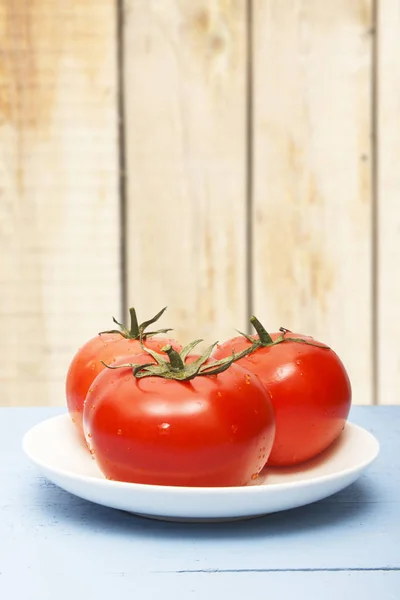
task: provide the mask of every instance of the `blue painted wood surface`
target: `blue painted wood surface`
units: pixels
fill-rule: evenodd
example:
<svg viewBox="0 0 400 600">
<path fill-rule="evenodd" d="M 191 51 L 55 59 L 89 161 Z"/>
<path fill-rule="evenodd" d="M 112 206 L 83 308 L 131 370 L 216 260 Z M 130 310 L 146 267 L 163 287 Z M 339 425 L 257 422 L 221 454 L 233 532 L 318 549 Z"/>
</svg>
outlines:
<svg viewBox="0 0 400 600">
<path fill-rule="evenodd" d="M 206 598 L 210 600 L 226 597 L 235 600 L 248 592 L 254 600 L 276 597 L 281 600 L 310 598 L 341 599 L 351 598 L 400 600 L 400 407 L 357 407 L 352 408 L 350 420 L 365 427 L 377 437 L 381 445 L 381 455 L 358 482 L 332 497 L 309 506 L 248 521 L 219 524 L 177 524 L 148 520 L 86 502 L 67 493 L 48 482 L 24 455 L 21 449 L 21 437 L 35 423 L 65 411 L 61 409 L 1 408 L 0 416 L 0 597 L 33 600 L 84 598 L 91 594 L 98 600 L 109 598 L 111 593 L 135 593 L 140 600 L 158 597 L 157 586 L 164 590 L 166 599 Z"/>
</svg>

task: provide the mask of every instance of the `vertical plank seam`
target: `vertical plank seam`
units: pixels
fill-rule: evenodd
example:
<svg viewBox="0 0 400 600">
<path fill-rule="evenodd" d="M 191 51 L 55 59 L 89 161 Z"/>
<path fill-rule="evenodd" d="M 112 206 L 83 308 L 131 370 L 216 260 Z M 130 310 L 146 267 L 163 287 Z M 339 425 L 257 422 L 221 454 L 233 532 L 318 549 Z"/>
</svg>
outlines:
<svg viewBox="0 0 400 600">
<path fill-rule="evenodd" d="M 245 147 L 246 157 L 246 182 L 245 184 L 246 218 L 246 306 L 247 317 L 249 320 L 254 308 L 253 303 L 254 297 L 253 282 L 253 243 L 254 239 L 253 230 L 253 181 L 254 175 L 253 146 L 254 140 L 253 129 L 254 125 L 253 84 L 253 71 L 254 67 L 253 60 L 254 56 L 253 35 L 253 0 L 247 0 L 246 5 L 246 100 L 246 117 Z M 249 323 L 246 330 L 251 334 L 251 327 Z"/>
<path fill-rule="evenodd" d="M 373 0 L 372 5 L 373 16 L 372 37 L 372 46 L 371 50 L 372 58 L 371 99 L 371 176 L 372 180 L 371 185 L 372 201 L 371 214 L 371 240 L 372 279 L 371 283 L 372 307 L 372 330 L 371 334 L 372 340 L 372 401 L 374 405 L 379 404 L 379 379 L 380 375 L 379 338 L 379 289 L 378 285 L 379 267 L 379 0 Z"/>
<path fill-rule="evenodd" d="M 123 320 L 127 317 L 128 307 L 127 288 L 128 290 L 127 277 L 127 192 L 126 169 L 126 146 L 125 127 L 126 123 L 125 100 L 125 79 L 124 70 L 125 64 L 124 41 L 124 0 L 116 0 L 117 20 L 117 86 L 118 118 L 119 186 L 119 232 L 120 236 L 119 251 L 120 287 L 120 307 Z"/>
</svg>

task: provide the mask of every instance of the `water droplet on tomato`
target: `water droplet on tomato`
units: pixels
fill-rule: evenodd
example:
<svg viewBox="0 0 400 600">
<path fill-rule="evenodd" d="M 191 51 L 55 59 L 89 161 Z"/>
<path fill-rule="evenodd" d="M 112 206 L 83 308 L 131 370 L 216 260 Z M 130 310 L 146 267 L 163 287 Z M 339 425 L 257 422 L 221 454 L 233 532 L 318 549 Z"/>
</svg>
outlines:
<svg viewBox="0 0 400 600">
<path fill-rule="evenodd" d="M 170 425 L 170 424 L 165 422 L 160 424 L 159 423 L 158 428 L 161 430 L 165 430 L 169 429 Z"/>
<path fill-rule="evenodd" d="M 259 474 L 257 473 L 255 473 L 251 475 L 251 479 L 254 480 L 256 480 L 259 476 Z"/>
<path fill-rule="evenodd" d="M 232 425 L 231 427 L 232 433 L 234 433 L 235 434 L 238 430 L 238 425 Z"/>
<path fill-rule="evenodd" d="M 296 364 L 299 365 L 301 364 L 301 360 L 299 358 L 297 361 L 296 359 Z"/>
<path fill-rule="evenodd" d="M 217 393 L 218 398 L 219 397 L 223 396 L 222 395 L 222 394 L 219 390 Z"/>
<path fill-rule="evenodd" d="M 92 434 L 90 433 L 88 433 L 88 438 L 91 438 L 92 436 Z"/>
<path fill-rule="evenodd" d="M 246 384 L 250 384 L 251 382 L 251 376 L 248 374 L 246 374 L 245 377 L 245 382 Z"/>
<path fill-rule="evenodd" d="M 118 429 L 117 434 L 117 435 L 121 436 L 119 435 L 122 435 L 122 429 Z"/>
<path fill-rule="evenodd" d="M 91 455 L 94 456 L 95 453 L 93 449 L 91 447 L 90 450 L 89 449 Z"/>
<path fill-rule="evenodd" d="M 89 394 L 93 393 L 93 389 L 91 387 L 88 391 L 88 395 Z"/>
<path fill-rule="evenodd" d="M 91 370 L 95 370 L 96 367 L 96 363 L 94 362 L 92 362 L 91 366 Z"/>
</svg>

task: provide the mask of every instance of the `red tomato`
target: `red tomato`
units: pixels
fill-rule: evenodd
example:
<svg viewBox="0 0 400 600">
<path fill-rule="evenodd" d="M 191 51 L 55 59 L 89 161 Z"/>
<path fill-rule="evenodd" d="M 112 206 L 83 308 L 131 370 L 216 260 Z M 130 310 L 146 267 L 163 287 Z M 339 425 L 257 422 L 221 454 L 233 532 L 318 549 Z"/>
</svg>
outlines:
<svg viewBox="0 0 400 600">
<path fill-rule="evenodd" d="M 120 355 L 134 355 L 143 353 L 139 338 L 139 330 L 134 309 L 130 309 L 131 315 L 131 330 L 129 331 L 122 327 L 122 331 L 106 332 L 99 334 L 84 344 L 75 355 L 70 365 L 66 379 L 66 390 L 67 406 L 72 419 L 79 432 L 83 437 L 83 426 L 82 422 L 84 401 L 92 383 L 96 377 L 105 367 L 101 361 L 111 365 Z M 170 344 L 179 351 L 181 347 L 176 341 L 163 337 L 148 337 L 144 334 L 145 346 L 158 351 L 166 344 Z M 141 329 L 155 320 L 152 320 L 141 325 Z M 165 309 L 154 318 L 159 318 Z"/>
<path fill-rule="evenodd" d="M 87 442 L 103 474 L 109 479 L 137 483 L 178 486 L 241 486 L 256 478 L 267 460 L 272 444 L 275 430 L 273 409 L 267 393 L 257 378 L 243 367 L 233 364 L 225 371 L 216 375 L 197 376 L 189 381 L 178 381 L 153 376 L 140 379 L 136 378 L 129 367 L 103 371 L 95 380 L 87 397 L 84 410 L 84 429 Z M 149 363 L 149 355 L 143 354 L 134 358 L 137 363 Z M 133 357 L 127 356 L 118 360 L 114 365 L 128 363 Z M 190 361 L 196 360 L 198 356 L 191 356 Z"/>
<path fill-rule="evenodd" d="M 268 461 L 269 466 L 289 466 L 301 463 L 319 454 L 331 445 L 344 428 L 351 404 L 351 385 L 344 366 L 335 352 L 308 336 L 287 332 L 284 337 L 302 339 L 315 345 L 292 341 L 287 341 L 271 346 L 261 347 L 237 362 L 257 376 L 270 393 L 276 420 L 276 431 L 274 443 Z M 243 335 L 229 340 L 217 348 L 213 355 L 216 360 L 230 355 L 233 350 L 238 353 L 252 345 Z M 275 340 L 283 333 L 273 333 L 270 337 Z"/>
</svg>

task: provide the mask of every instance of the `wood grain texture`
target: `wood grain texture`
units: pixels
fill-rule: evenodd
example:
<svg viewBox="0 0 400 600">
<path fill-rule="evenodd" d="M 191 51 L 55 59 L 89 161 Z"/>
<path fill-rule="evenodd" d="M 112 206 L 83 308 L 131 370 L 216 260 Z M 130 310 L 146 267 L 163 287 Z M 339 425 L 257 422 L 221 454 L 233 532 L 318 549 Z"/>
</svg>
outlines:
<svg viewBox="0 0 400 600">
<path fill-rule="evenodd" d="M 95 592 L 97 600 L 107 600 L 112 594 L 123 598 L 128 591 L 143 600 L 151 600 L 159 596 L 161 588 L 164 600 L 219 600 L 227 595 L 228 586 L 230 600 L 239 600 L 251 594 L 252 600 L 264 600 L 267 591 L 268 596 L 285 600 L 309 600 L 310 596 L 327 600 L 335 600 L 339 597 L 348 600 L 361 596 L 365 600 L 397 600 L 400 587 L 400 571 L 347 571 L 331 572 L 327 571 L 295 572 L 236 572 L 152 573 L 141 574 L 99 570 L 93 573 L 93 581 L 81 570 L 72 573 L 60 572 L 54 567 L 46 577 L 38 577 L 39 570 L 35 567 L 33 575 L 29 570 L 23 579 L 16 568 L 4 574 L 0 580 L 0 592 L 4 598 L 16 594 L 22 597 L 28 593 L 30 600 L 52 600 L 57 589 L 57 600 L 69 600 L 77 591 L 85 597 L 89 597 Z M 53 558 L 45 556 L 51 566 L 57 567 Z"/>
<path fill-rule="evenodd" d="M 60 0 L 3 0 L 0 4 L 0 272 L 1 298 L 0 325 L 0 358 L 1 404 L 35 405 L 64 403 L 64 379 L 69 362 L 78 345 L 111 323 L 112 314 L 120 311 L 118 209 L 118 145 L 117 134 L 115 5 L 107 0 Z"/>
<path fill-rule="evenodd" d="M 378 5 L 377 70 L 378 149 L 378 219 L 376 229 L 378 245 L 377 279 L 378 307 L 378 393 L 379 403 L 384 404 L 400 403 L 400 355 L 398 339 L 400 338 L 400 285 L 399 268 L 400 244 L 400 171 L 399 167 L 400 145 L 400 3 L 395 0 L 380 0 Z"/>
<path fill-rule="evenodd" d="M 245 0 L 164 0 L 126 0 L 124 34 L 128 217 L 127 253 L 128 265 L 128 300 L 146 318 L 164 305 L 169 307 L 165 321 L 184 342 L 202 336 L 209 342 L 231 335 L 234 327 L 244 327 L 246 315 L 246 175 L 245 85 L 246 79 Z"/>
<path fill-rule="evenodd" d="M 254 203 L 253 222 L 254 308 L 257 315 L 273 330 L 282 326 L 307 333 L 328 343 L 338 352 L 346 366 L 353 384 L 353 402 L 365 404 L 372 403 L 372 375 L 371 352 L 372 337 L 371 184 L 371 48 L 372 4 L 370 0 L 346 1 L 255 0 L 253 13 L 254 79 Z"/>
</svg>

